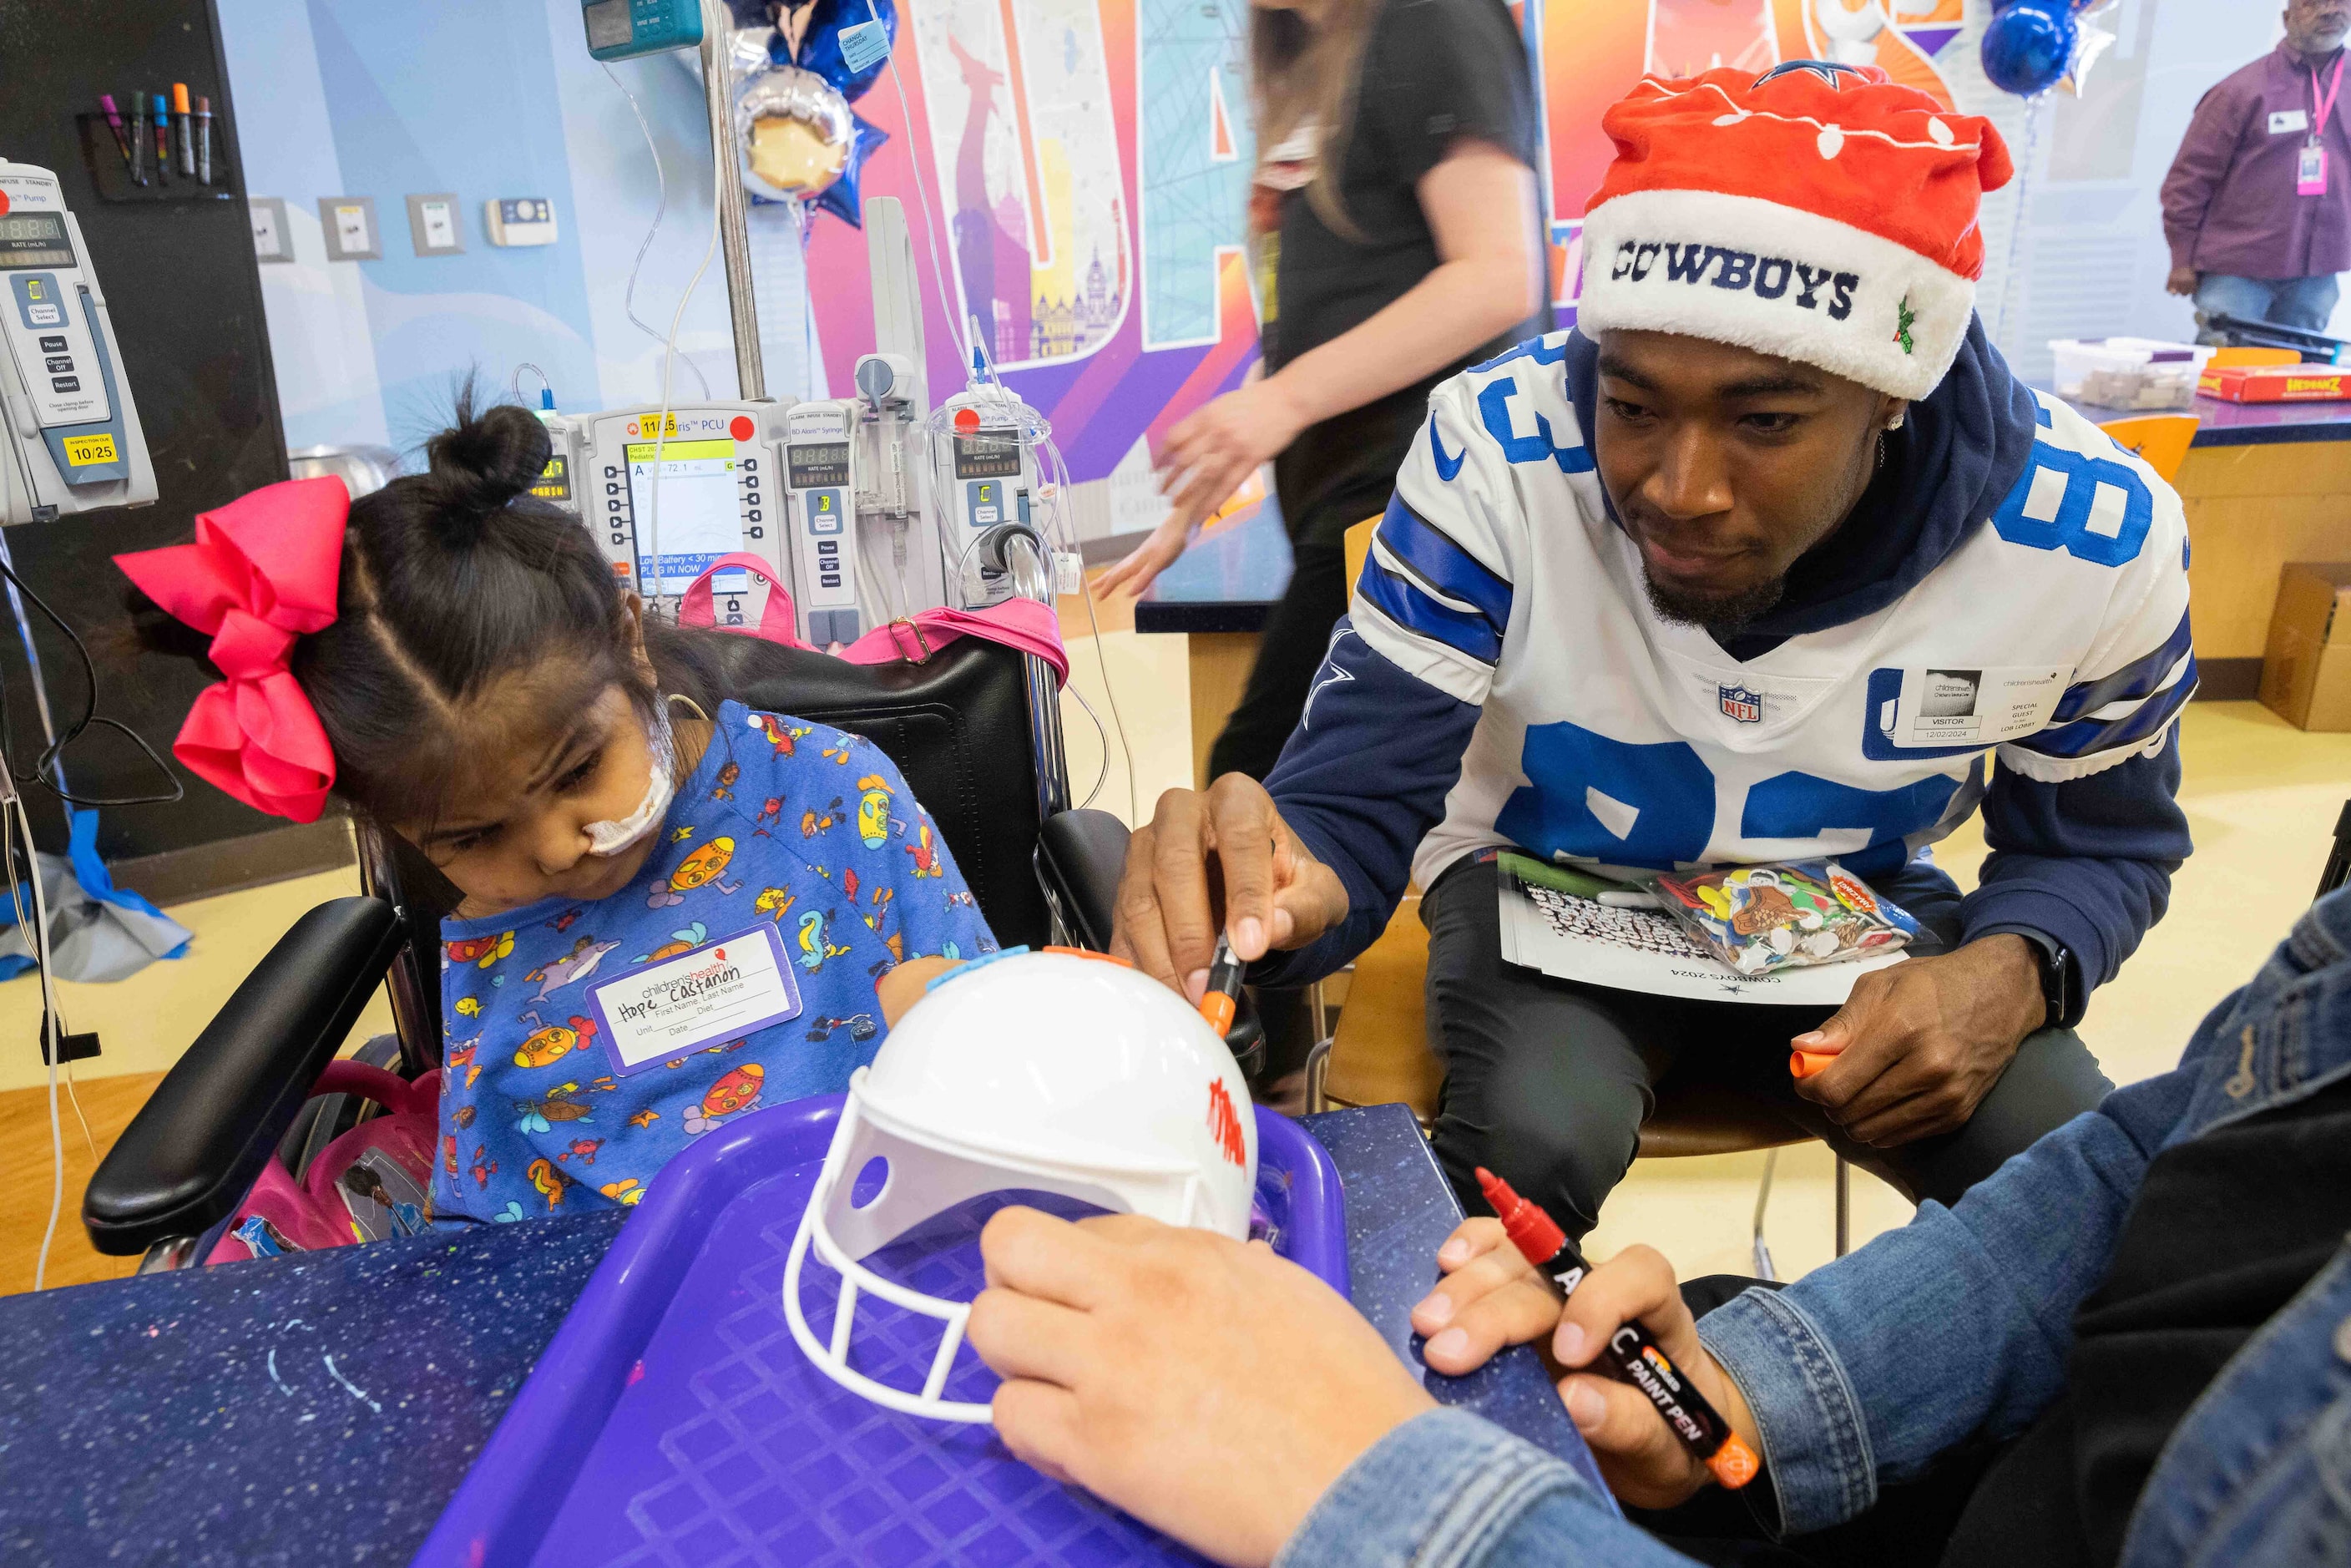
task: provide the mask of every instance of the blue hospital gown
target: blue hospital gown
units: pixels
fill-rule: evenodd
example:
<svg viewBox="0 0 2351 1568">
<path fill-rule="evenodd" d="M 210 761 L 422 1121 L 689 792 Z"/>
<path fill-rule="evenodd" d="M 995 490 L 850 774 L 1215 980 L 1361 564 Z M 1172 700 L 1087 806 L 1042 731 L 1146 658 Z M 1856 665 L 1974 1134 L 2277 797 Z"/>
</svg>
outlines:
<svg viewBox="0 0 2351 1568">
<path fill-rule="evenodd" d="M 674 798 L 647 864 L 622 891 L 596 903 L 548 900 L 492 917 L 443 922 L 444 1082 L 432 1194 L 435 1220 L 510 1220 L 639 1200 L 662 1166 L 699 1135 L 757 1107 L 845 1089 L 853 1069 L 872 1060 L 883 1034 L 874 982 L 903 958 L 938 953 L 968 957 L 997 946 L 944 842 L 888 758 L 865 738 L 725 703 L 710 747 Z M 588 990 L 637 966 L 739 934 L 764 921 L 777 925 L 803 1002 L 798 1017 L 677 1059 L 619 1074 L 598 1030 Z"/>
</svg>

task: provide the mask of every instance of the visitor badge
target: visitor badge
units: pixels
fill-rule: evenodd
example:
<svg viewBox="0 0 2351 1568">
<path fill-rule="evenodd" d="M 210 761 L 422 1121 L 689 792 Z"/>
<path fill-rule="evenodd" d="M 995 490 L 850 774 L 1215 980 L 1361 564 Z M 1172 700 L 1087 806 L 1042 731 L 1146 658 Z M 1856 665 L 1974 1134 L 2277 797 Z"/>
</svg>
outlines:
<svg viewBox="0 0 2351 1568">
<path fill-rule="evenodd" d="M 2326 188 L 2326 153 L 2324 145 L 2306 144 L 2299 153 L 2296 188 L 2298 195 L 2308 196 L 2325 195 Z"/>
<path fill-rule="evenodd" d="M 1991 746 L 2034 734 L 2044 727 L 2064 693 L 2071 672 L 2066 666 L 1997 667 L 1935 667 L 1904 670 L 1899 696 L 1885 706 L 1894 711 L 1878 715 L 1879 726 L 1905 747 Z"/>
<path fill-rule="evenodd" d="M 2300 109 L 2274 111 L 2268 116 L 2268 132 L 2273 135 L 2306 131 L 2310 126 L 2307 111 Z"/>
<path fill-rule="evenodd" d="M 616 1072 L 627 1073 L 711 1046 L 731 1042 L 798 1016 L 804 1006 L 776 927 L 764 923 L 750 929 L 664 959 L 590 988 L 590 997 Z"/>
</svg>

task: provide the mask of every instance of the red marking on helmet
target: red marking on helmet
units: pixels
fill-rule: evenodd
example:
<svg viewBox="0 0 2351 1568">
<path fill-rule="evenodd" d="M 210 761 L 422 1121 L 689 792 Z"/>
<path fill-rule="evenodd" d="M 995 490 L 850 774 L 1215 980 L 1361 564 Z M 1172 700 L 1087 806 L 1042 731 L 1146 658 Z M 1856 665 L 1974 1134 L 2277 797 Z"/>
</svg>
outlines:
<svg viewBox="0 0 2351 1568">
<path fill-rule="evenodd" d="M 755 425 L 747 416 L 737 415 L 729 423 L 729 433 L 735 441 L 747 442 L 754 438 Z"/>
<path fill-rule="evenodd" d="M 957 411 L 954 419 L 955 427 L 959 431 L 966 432 L 977 430 L 980 423 L 980 417 L 976 408 L 965 407 Z"/>
<path fill-rule="evenodd" d="M 1238 1167 L 1246 1168 L 1246 1144 L 1244 1131 L 1234 1102 L 1222 1079 L 1210 1082 L 1207 1126 L 1224 1158 Z"/>
</svg>

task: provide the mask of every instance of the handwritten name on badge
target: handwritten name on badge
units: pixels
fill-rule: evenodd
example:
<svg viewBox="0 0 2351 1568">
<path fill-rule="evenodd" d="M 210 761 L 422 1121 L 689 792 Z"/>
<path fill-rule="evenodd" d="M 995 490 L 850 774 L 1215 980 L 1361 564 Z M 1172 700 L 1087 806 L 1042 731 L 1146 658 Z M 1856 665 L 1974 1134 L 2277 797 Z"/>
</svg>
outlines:
<svg viewBox="0 0 2351 1568">
<path fill-rule="evenodd" d="M 774 926 L 764 924 L 592 988 L 589 996 L 604 1027 L 604 1039 L 617 1071 L 625 1073 L 715 1044 L 734 1040 L 799 1015 L 803 1003 Z"/>
</svg>

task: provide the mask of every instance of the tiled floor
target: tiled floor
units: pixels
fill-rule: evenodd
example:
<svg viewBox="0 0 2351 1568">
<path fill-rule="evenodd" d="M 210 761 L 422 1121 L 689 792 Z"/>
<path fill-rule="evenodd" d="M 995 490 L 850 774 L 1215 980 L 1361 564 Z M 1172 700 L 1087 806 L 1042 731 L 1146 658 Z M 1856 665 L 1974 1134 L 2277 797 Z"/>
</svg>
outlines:
<svg viewBox="0 0 2351 1568">
<path fill-rule="evenodd" d="M 2351 779 L 2351 735 L 2304 735 L 2252 703 L 2192 705 L 2186 722 L 2186 801 L 2199 850 L 2176 881 L 2171 910 L 2113 986 L 2096 997 L 2083 1031 L 2110 1076 L 2122 1082 L 2166 1069 L 2205 1009 L 2250 974 L 2306 903 Z M 101 1151 L 131 1113 L 151 1078 L 93 1082 L 167 1069 L 277 936 L 306 908 L 357 889 L 350 873 L 310 877 L 177 907 L 172 913 L 196 933 L 189 958 L 155 966 L 119 986 L 67 986 L 61 1001 L 72 1028 L 100 1031 L 106 1055 L 80 1067 L 83 1103 Z M 1109 754 L 1098 804 L 1127 818 L 1130 794 L 1145 814 L 1162 789 L 1183 782 L 1189 767 L 1188 695 L 1180 639 L 1139 635 L 1108 616 L 1099 651 L 1073 626 L 1071 685 L 1102 719 L 1107 747 L 1081 706 L 1065 701 L 1071 775 L 1082 798 Z M 1601 1256 L 1637 1239 L 1660 1247 L 1683 1272 L 1748 1271 L 1748 1226 L 1762 1155 L 1639 1163 L 1608 1204 L 1592 1249 Z M 39 998 L 34 981 L 0 984 L 0 1039 L 22 1043 L 0 1056 L 0 1173 L 12 1207 L 0 1220 L 0 1293 L 28 1288 L 49 1191 L 49 1124 L 37 1051 Z M 1832 1254 L 1830 1157 L 1814 1144 L 1782 1151 L 1768 1235 L 1783 1275 L 1793 1276 Z M 76 1216 L 89 1162 L 70 1108 L 60 1100 L 69 1159 L 57 1278 L 96 1278 L 113 1267 L 82 1249 Z M 1855 1177 L 1855 1240 L 1905 1220 L 1908 1206 L 1865 1175 Z M 1949 841 L 1943 857 L 1966 883 L 1984 847 L 1972 830 Z M 390 1027 L 381 996 L 353 1033 L 360 1039 Z M 1118 704 L 1115 722 L 1102 686 L 1105 667 Z"/>
</svg>

